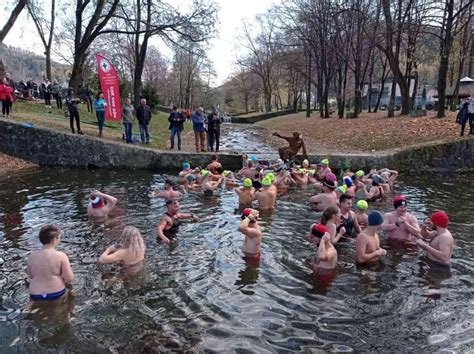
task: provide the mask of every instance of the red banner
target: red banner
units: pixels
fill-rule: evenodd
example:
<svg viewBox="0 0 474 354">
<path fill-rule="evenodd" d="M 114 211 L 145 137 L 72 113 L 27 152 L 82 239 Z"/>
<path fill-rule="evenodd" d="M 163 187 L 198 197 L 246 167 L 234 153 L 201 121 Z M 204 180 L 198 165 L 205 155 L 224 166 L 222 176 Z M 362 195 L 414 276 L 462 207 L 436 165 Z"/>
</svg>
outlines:
<svg viewBox="0 0 474 354">
<path fill-rule="evenodd" d="M 98 67 L 99 76 L 101 89 L 104 94 L 104 97 L 107 103 L 105 115 L 106 120 L 110 120 L 114 121 L 121 120 L 122 112 L 120 98 L 119 85 L 119 81 L 117 73 L 112 63 L 106 58 L 99 54 L 96 56 Z"/>
</svg>

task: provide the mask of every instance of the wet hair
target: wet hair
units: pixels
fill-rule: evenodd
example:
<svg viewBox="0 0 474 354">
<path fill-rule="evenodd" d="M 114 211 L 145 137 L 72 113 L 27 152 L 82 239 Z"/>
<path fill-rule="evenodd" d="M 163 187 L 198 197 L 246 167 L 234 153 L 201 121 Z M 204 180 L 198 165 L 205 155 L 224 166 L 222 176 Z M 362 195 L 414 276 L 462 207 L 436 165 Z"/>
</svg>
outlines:
<svg viewBox="0 0 474 354">
<path fill-rule="evenodd" d="M 353 198 L 353 197 L 347 194 L 342 194 L 339 198 L 339 203 L 342 203 L 347 200 L 352 200 Z"/>
<path fill-rule="evenodd" d="M 329 206 L 329 207 L 325 209 L 321 217 L 321 224 L 326 225 L 327 223 L 333 216 L 338 214 L 339 210 L 340 209 L 336 206 Z"/>
<path fill-rule="evenodd" d="M 46 225 L 41 228 L 39 234 L 39 238 L 41 243 L 44 245 L 50 244 L 52 240 L 58 238 L 60 234 L 61 230 L 57 225 L 51 224 L 50 225 Z"/>
<path fill-rule="evenodd" d="M 211 155 L 211 160 L 213 161 L 217 161 L 218 157 L 216 154 L 212 154 L 214 155 Z"/>
<path fill-rule="evenodd" d="M 136 227 L 130 226 L 126 226 L 123 231 L 121 237 L 121 245 L 125 248 L 129 250 L 134 256 L 137 256 L 139 252 L 145 252 L 145 245 L 142 237 L 139 231 Z"/>
<path fill-rule="evenodd" d="M 174 187 L 175 185 L 174 181 L 170 179 L 166 179 L 164 183 L 170 185 L 168 186 Z"/>
</svg>

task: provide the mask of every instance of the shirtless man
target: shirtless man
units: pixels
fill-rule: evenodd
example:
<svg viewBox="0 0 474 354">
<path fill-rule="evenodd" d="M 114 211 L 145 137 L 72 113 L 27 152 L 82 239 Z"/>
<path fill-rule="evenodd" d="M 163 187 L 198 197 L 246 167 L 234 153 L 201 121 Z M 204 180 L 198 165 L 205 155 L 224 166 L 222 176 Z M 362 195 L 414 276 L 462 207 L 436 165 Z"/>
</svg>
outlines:
<svg viewBox="0 0 474 354">
<path fill-rule="evenodd" d="M 286 192 L 290 186 L 295 184 L 295 182 L 292 178 L 290 172 L 287 170 L 281 170 L 277 175 L 276 177 L 275 184 L 274 184 L 277 189 L 277 191 L 282 192 Z"/>
<path fill-rule="evenodd" d="M 214 153 L 211 157 L 212 162 L 207 166 L 207 170 L 209 170 L 211 174 L 215 175 L 219 175 L 222 174 L 218 172 L 219 167 L 220 168 L 222 169 L 222 166 L 220 162 L 218 162 L 218 156 L 215 154 Z"/>
<path fill-rule="evenodd" d="M 368 216 L 366 212 L 368 208 L 368 203 L 364 200 L 358 200 L 356 204 L 355 214 L 358 222 L 362 230 L 365 230 L 368 224 Z"/>
<path fill-rule="evenodd" d="M 286 140 L 289 144 L 289 146 L 280 148 L 278 150 L 280 158 L 285 162 L 293 159 L 301 148 L 303 149 L 303 154 L 304 158 L 307 158 L 307 153 L 305 144 L 302 138 L 302 134 L 298 132 L 293 132 L 293 137 L 287 137 L 283 136 L 278 133 L 274 132 L 273 135 L 282 139 Z"/>
<path fill-rule="evenodd" d="M 327 174 L 332 173 L 332 171 L 330 167 L 329 166 L 329 160 L 327 159 L 323 159 L 320 163 L 320 168 L 316 174 L 316 178 L 320 181 L 324 181 L 326 178 Z"/>
<path fill-rule="evenodd" d="M 356 194 L 356 187 L 351 177 L 349 176 L 347 176 L 343 178 L 343 181 L 347 188 L 346 193 L 347 194 L 354 198 L 355 198 Z"/>
<path fill-rule="evenodd" d="M 432 214 L 429 227 L 435 229 L 432 231 L 428 230 L 428 225 L 424 225 L 421 230 L 421 235 L 425 238 L 430 240 L 428 243 L 420 239 L 416 241 L 417 245 L 421 248 L 427 251 L 427 257 L 436 265 L 444 267 L 449 267 L 453 250 L 454 242 L 452 234 L 447 229 L 449 221 L 448 215 L 441 211 L 439 211 Z"/>
<path fill-rule="evenodd" d="M 310 232 L 308 236 L 309 240 L 317 245 L 321 243 L 323 236 L 328 235 L 330 240 L 330 232 L 327 226 L 322 224 L 312 224 L 310 228 Z"/>
<path fill-rule="evenodd" d="M 237 174 L 237 175 L 242 177 L 247 178 L 253 179 L 255 176 L 255 169 L 254 165 L 252 161 L 247 161 L 247 165 L 240 170 Z"/>
<path fill-rule="evenodd" d="M 395 210 L 384 215 L 384 222 L 382 226 L 382 230 L 387 231 L 389 240 L 394 240 L 404 242 L 410 241 L 410 234 L 415 236 L 420 234 L 420 229 L 416 218 L 407 211 L 407 200 L 404 195 L 394 196 L 393 205 Z"/>
<path fill-rule="evenodd" d="M 181 219 L 191 219 L 194 221 L 199 221 L 199 217 L 196 215 L 191 213 L 189 214 L 180 213 L 180 206 L 178 200 L 167 200 L 166 202 L 167 212 L 163 215 L 157 228 L 157 237 L 162 243 L 169 244 L 171 237 L 175 236 L 179 228 Z"/>
<path fill-rule="evenodd" d="M 214 191 L 219 187 L 220 187 L 223 181 L 223 177 L 221 175 L 216 181 L 212 181 L 210 172 L 207 170 L 203 170 L 202 169 L 201 174 L 203 177 L 201 188 L 205 196 L 212 196 Z"/>
<path fill-rule="evenodd" d="M 238 230 L 245 235 L 245 239 L 242 248 L 245 257 L 250 258 L 255 258 L 259 259 L 260 255 L 262 238 L 262 233 L 258 224 L 257 219 L 259 214 L 257 210 L 249 208 L 243 210 L 240 224 Z"/>
<path fill-rule="evenodd" d="M 307 185 L 308 183 L 308 175 L 305 169 L 303 167 L 292 173 L 292 177 L 295 182 L 296 185 Z"/>
<path fill-rule="evenodd" d="M 59 227 L 55 225 L 47 225 L 42 227 L 39 233 L 39 239 L 42 245 L 42 249 L 34 251 L 29 255 L 27 262 L 27 272 L 30 283 L 29 287 L 31 300 L 56 300 L 62 297 L 66 292 L 66 288 L 71 289 L 74 275 L 67 256 L 62 252 L 55 250 L 60 241 L 61 231 Z"/>
<path fill-rule="evenodd" d="M 87 208 L 87 212 L 88 216 L 92 221 L 97 222 L 101 222 L 105 221 L 109 213 L 110 213 L 117 203 L 117 199 L 116 198 L 106 194 L 99 191 L 93 191 L 89 197 L 89 202 Z"/>
<path fill-rule="evenodd" d="M 232 171 L 228 170 L 224 170 L 223 173 L 224 178 L 225 186 L 231 188 L 238 186 L 239 182 L 235 179 L 234 174 Z"/>
<path fill-rule="evenodd" d="M 336 187 L 334 182 L 328 181 L 323 182 L 323 193 L 318 194 L 314 196 L 309 199 L 310 203 L 315 204 L 317 211 L 324 211 L 327 207 L 332 206 L 337 206 L 337 196 L 335 192 Z"/>
<path fill-rule="evenodd" d="M 168 179 L 166 179 L 164 185 L 164 191 L 159 191 L 159 189 L 156 190 L 152 192 L 150 196 L 153 197 L 160 198 L 164 198 L 165 200 L 172 199 L 180 199 L 183 195 L 180 191 L 176 191 L 172 188 L 176 185 L 175 184 L 172 180 Z"/>
<path fill-rule="evenodd" d="M 258 202 L 259 208 L 261 210 L 271 210 L 275 208 L 277 192 L 276 188 L 272 188 L 272 183 L 269 177 L 265 177 L 262 181 L 262 189 L 256 192 L 256 198 Z"/>
<path fill-rule="evenodd" d="M 377 232 L 382 229 L 380 228 L 384 221 L 383 215 L 377 211 L 371 211 L 368 216 L 368 225 L 365 230 L 357 235 L 356 242 L 356 260 L 358 264 L 370 265 L 376 263 L 379 259 L 379 257 L 386 255 L 388 252 L 380 247 L 380 241 Z"/>
<path fill-rule="evenodd" d="M 186 177 L 193 172 L 189 163 L 188 162 L 184 162 L 182 165 L 182 171 L 179 172 L 178 178 L 180 183 L 185 183 L 186 181 Z"/>
<path fill-rule="evenodd" d="M 237 194 L 239 198 L 239 205 L 242 206 L 251 206 L 252 202 L 255 198 L 255 193 L 256 193 L 255 189 L 252 185 L 252 180 L 248 178 L 246 178 L 243 182 L 243 186 L 235 189 L 235 191 Z"/>
<path fill-rule="evenodd" d="M 335 268 L 337 264 L 337 252 L 334 246 L 331 242 L 329 234 L 325 234 L 321 239 L 317 252 L 317 259 L 314 265 L 315 268 L 322 270 L 330 270 Z"/>
</svg>

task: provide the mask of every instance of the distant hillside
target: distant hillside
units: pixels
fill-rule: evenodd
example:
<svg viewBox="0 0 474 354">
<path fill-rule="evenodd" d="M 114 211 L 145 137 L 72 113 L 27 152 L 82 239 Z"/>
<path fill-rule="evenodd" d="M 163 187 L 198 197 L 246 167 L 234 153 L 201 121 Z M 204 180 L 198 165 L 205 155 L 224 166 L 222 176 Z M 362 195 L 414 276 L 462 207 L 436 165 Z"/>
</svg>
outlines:
<svg viewBox="0 0 474 354">
<path fill-rule="evenodd" d="M 3 45 L 5 44 L 0 44 L 0 60 L 2 60 L 6 71 L 10 73 L 12 78 L 16 81 L 32 79 L 36 81 L 42 80 L 45 70 L 45 57 L 36 54 L 29 51 L 14 47 Z M 53 79 L 56 79 L 60 81 L 67 79 L 68 66 L 53 62 Z"/>
</svg>

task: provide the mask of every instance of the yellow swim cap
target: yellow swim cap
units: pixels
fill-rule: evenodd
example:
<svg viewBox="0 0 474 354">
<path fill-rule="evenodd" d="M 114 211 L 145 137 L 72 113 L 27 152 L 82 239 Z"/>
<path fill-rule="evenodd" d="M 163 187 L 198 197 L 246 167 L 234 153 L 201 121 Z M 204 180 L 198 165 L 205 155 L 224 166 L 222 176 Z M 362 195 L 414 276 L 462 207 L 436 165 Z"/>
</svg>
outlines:
<svg viewBox="0 0 474 354">
<path fill-rule="evenodd" d="M 342 185 L 338 187 L 338 189 L 342 194 L 343 192 L 343 194 L 347 192 L 347 186 L 343 185 Z"/>
<path fill-rule="evenodd" d="M 244 187 L 252 187 L 253 184 L 251 179 L 249 178 L 245 178 L 243 182 Z"/>
<path fill-rule="evenodd" d="M 327 165 L 325 166 L 329 165 L 329 160 L 327 159 L 323 159 L 322 161 L 321 159 L 321 164 L 323 165 Z"/>
<path fill-rule="evenodd" d="M 363 170 L 359 170 L 356 172 L 356 176 L 359 177 L 363 177 L 365 174 Z"/>
<path fill-rule="evenodd" d="M 308 174 L 311 176 L 314 176 L 316 172 L 316 170 L 312 169 L 313 170 L 308 170 Z"/>
<path fill-rule="evenodd" d="M 224 170 L 224 176 L 227 177 L 230 175 L 231 171 L 228 170 Z"/>
<path fill-rule="evenodd" d="M 304 159 L 302 163 L 304 165 L 309 165 L 309 161 L 306 159 Z"/>
<path fill-rule="evenodd" d="M 303 168 L 301 168 L 297 171 L 300 173 L 304 173 L 307 171 Z"/>
<path fill-rule="evenodd" d="M 275 175 L 271 172 L 267 174 L 266 177 L 267 177 L 273 182 L 275 179 Z"/>
<path fill-rule="evenodd" d="M 363 200 L 359 200 L 356 204 L 356 208 L 360 210 L 366 210 L 368 209 L 368 205 L 367 201 Z"/>
<path fill-rule="evenodd" d="M 262 184 L 262 185 L 267 187 L 271 185 L 272 185 L 272 180 L 271 182 L 270 178 L 266 177 L 264 179 L 263 177 Z"/>
<path fill-rule="evenodd" d="M 209 175 L 209 171 L 204 169 L 202 170 L 200 171 L 202 172 L 200 172 L 203 177 L 205 177 Z"/>
</svg>

